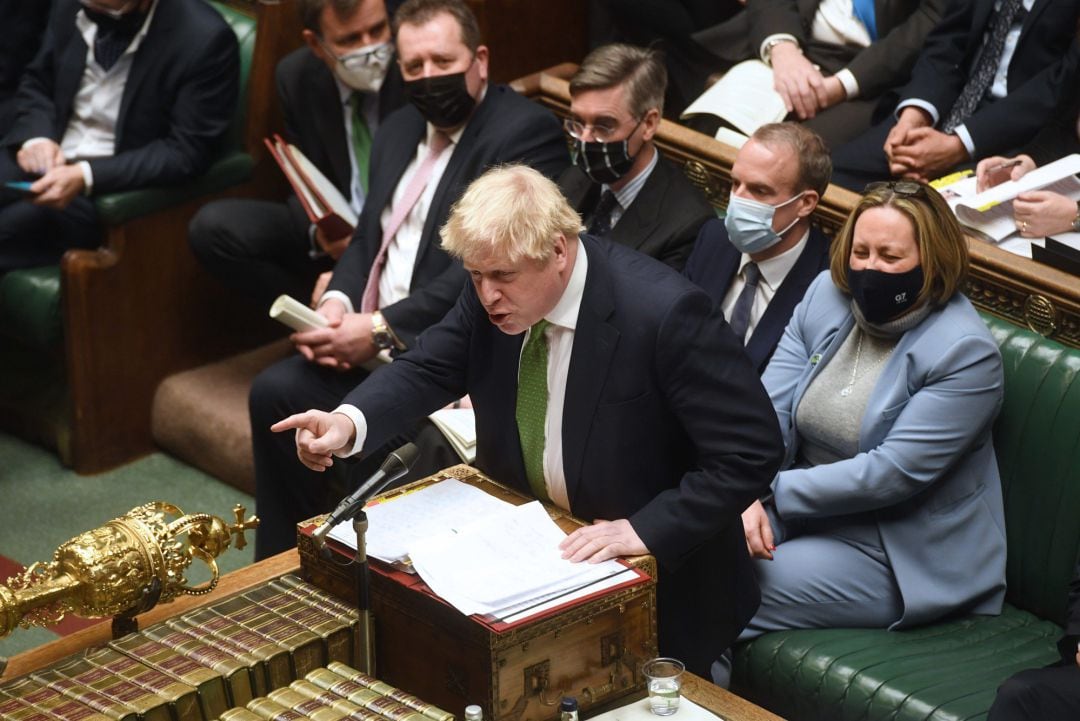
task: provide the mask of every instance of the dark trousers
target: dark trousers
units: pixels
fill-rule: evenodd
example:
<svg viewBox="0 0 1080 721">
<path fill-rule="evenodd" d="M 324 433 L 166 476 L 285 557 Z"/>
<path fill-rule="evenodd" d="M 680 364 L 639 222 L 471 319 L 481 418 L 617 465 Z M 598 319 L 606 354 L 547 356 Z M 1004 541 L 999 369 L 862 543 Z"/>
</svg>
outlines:
<svg viewBox="0 0 1080 721">
<path fill-rule="evenodd" d="M 1080 718 L 1080 668 L 1075 663 L 1022 671 L 1008 679 L 1000 688 L 988 716 L 988 721 L 1074 721 Z"/>
<path fill-rule="evenodd" d="M 890 179 L 888 161 L 884 151 L 885 140 L 896 123 L 895 117 L 890 115 L 853 140 L 837 147 L 832 151 L 833 172 L 831 182 L 857 192 L 862 192 L 868 183 Z"/>
<path fill-rule="evenodd" d="M 226 286 L 239 290 L 267 309 L 278 295 L 287 294 L 306 305 L 309 301 L 314 284 L 319 274 L 333 267 L 333 260 L 327 257 L 312 259 L 309 254 L 308 219 L 296 200 L 292 197 L 287 204 L 245 199 L 229 199 L 212 202 L 201 208 L 189 224 L 189 241 L 193 252 L 203 266 Z"/>
<path fill-rule="evenodd" d="M 91 199 L 81 195 L 74 198 L 68 206 L 61 210 L 36 206 L 19 194 L 5 188 L 0 190 L 0 274 L 10 270 L 57 264 L 65 251 L 71 248 L 95 248 L 101 243 L 101 233 L 96 209 Z M 8 153 L 0 153 L 0 182 L 35 179 L 23 172 Z"/>
</svg>

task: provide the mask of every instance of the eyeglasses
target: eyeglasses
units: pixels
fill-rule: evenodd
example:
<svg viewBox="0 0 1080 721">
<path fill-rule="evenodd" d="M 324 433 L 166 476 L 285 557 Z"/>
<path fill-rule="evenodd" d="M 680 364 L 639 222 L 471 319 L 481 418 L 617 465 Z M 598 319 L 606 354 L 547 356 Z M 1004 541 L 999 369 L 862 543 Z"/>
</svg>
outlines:
<svg viewBox="0 0 1080 721">
<path fill-rule="evenodd" d="M 864 189 L 864 194 L 884 189 L 890 190 L 900 196 L 910 197 L 924 195 L 926 186 L 922 184 L 911 180 L 899 180 L 897 181 L 878 181 L 867 184 Z"/>
<path fill-rule="evenodd" d="M 578 120 L 571 118 L 566 118 L 563 123 L 565 129 L 568 134 L 575 139 L 581 140 L 587 130 L 591 130 L 593 140 L 600 142 L 610 142 L 619 131 L 620 124 L 613 124 L 601 123 L 592 125 L 583 123 Z M 632 130 L 630 134 L 632 135 L 634 131 Z M 634 126 L 636 131 L 637 125 Z"/>
<path fill-rule="evenodd" d="M 389 60 L 393 52 L 393 46 L 389 43 L 380 43 L 350 51 L 339 56 L 321 36 L 316 35 L 318 41 L 327 52 L 338 61 L 348 66 L 359 67 L 374 63 L 382 64 Z"/>
</svg>

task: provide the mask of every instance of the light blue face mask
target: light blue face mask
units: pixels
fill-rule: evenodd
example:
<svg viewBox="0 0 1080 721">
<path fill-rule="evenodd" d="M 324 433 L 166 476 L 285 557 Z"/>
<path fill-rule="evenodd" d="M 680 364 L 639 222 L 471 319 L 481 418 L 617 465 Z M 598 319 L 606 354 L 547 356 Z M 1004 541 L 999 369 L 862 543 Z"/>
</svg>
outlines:
<svg viewBox="0 0 1080 721">
<path fill-rule="evenodd" d="M 751 199 L 731 195 L 724 222 L 731 243 L 742 253 L 751 254 L 760 252 L 778 243 L 783 235 L 799 221 L 798 217 L 782 230 L 774 231 L 772 227 L 773 218 L 776 210 L 795 201 L 805 194 L 804 190 L 788 200 L 774 206 Z"/>
</svg>

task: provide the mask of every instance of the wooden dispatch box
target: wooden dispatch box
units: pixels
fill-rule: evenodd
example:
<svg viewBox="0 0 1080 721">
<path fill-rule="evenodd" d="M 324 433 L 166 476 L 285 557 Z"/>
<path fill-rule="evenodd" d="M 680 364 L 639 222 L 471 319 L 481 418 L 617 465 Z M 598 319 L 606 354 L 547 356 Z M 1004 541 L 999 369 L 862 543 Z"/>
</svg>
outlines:
<svg viewBox="0 0 1080 721">
<path fill-rule="evenodd" d="M 371 558 L 371 606 L 374 620 L 375 676 L 462 718 L 465 705 L 481 704 L 485 719 L 496 721 L 542 721 L 558 717 L 558 705 L 562 695 L 576 696 L 582 711 L 644 689 L 641 663 L 657 654 L 656 591 L 657 567 L 652 555 L 626 559 L 629 564 L 647 574 L 647 580 L 625 588 L 617 587 L 506 628 L 463 614 L 434 595 L 418 576 L 402 572 Z M 298 524 L 298 541 L 303 579 L 355 603 L 356 589 L 352 566 L 339 565 L 354 552 L 331 540 L 328 544 L 339 557 L 332 561 L 321 559 L 310 534 L 322 517 Z M 458 465 L 384 495 L 389 497 L 449 478 L 456 478 L 516 505 L 533 500 L 490 479 L 470 466 Z M 585 523 L 554 507 L 546 508 L 562 529 L 569 532 Z"/>
</svg>

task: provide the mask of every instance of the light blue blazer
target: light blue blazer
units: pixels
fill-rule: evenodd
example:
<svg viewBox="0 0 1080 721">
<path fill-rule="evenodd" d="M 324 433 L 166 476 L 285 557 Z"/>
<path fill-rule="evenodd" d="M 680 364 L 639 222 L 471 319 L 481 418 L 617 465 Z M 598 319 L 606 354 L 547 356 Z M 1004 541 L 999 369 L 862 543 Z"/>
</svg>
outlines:
<svg viewBox="0 0 1080 721">
<path fill-rule="evenodd" d="M 858 454 L 850 459 L 809 468 L 791 468 L 797 449 L 796 409 L 810 381 L 831 359 L 854 325 L 849 296 L 837 290 L 826 270 L 813 282 L 793 316 L 762 378 L 780 421 L 786 447 L 785 466 L 773 483 L 775 506 L 781 520 L 826 517 L 872 512 L 904 603 L 903 615 L 890 628 L 900 628 L 926 623 L 958 610 L 987 614 L 999 614 L 1005 591 L 1006 542 L 1001 488 L 991 434 L 1003 395 L 1002 364 L 998 347 L 969 301 L 959 293 L 903 336 L 883 367 L 862 419 Z"/>
</svg>

